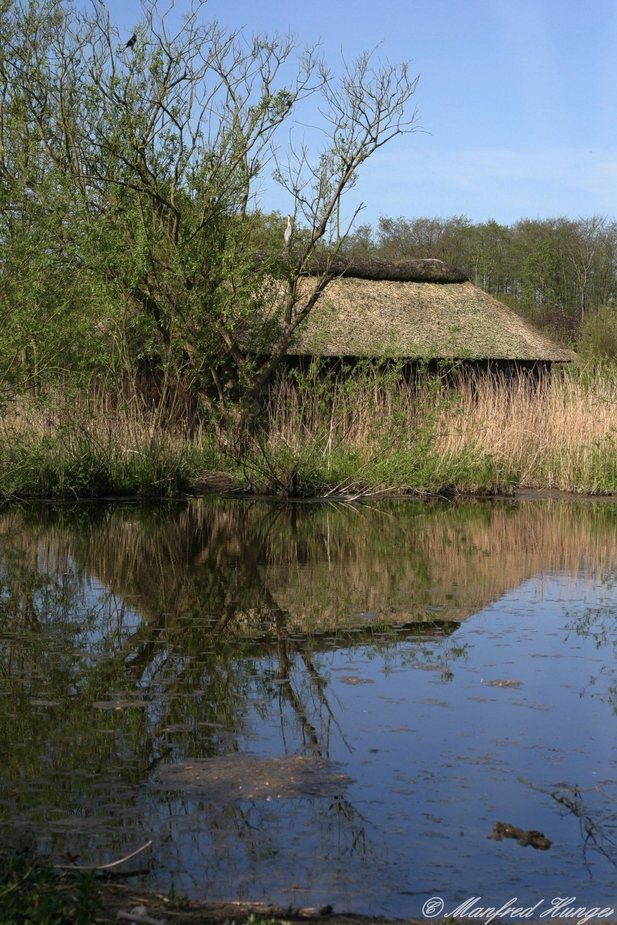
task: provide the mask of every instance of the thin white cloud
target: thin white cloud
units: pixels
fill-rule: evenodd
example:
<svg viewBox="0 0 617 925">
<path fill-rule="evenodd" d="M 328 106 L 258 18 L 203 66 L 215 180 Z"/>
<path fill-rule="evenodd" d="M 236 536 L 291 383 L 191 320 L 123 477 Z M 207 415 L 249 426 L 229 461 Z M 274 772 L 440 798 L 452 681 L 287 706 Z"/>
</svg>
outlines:
<svg viewBox="0 0 617 925">
<path fill-rule="evenodd" d="M 606 208 L 617 212 L 617 189 L 613 183 L 617 173 L 617 154 L 582 148 L 577 149 L 554 149 L 539 151 L 517 151 L 498 149 L 473 150 L 447 154 L 441 153 L 432 159 L 427 169 L 436 179 L 458 187 L 473 187 L 488 181 L 515 184 L 519 187 L 529 184 L 546 184 L 549 189 L 579 190 L 592 197 L 602 197 L 606 202 Z M 568 203 L 564 200 L 564 209 L 568 211 Z"/>
<path fill-rule="evenodd" d="M 477 221 L 493 218 L 506 223 L 525 217 L 579 216 L 597 214 L 617 219 L 617 152 L 583 147 L 571 148 L 557 147 L 533 151 L 502 148 L 484 148 L 442 151 L 429 143 L 422 145 L 406 145 L 406 150 L 383 152 L 369 167 L 358 191 L 371 214 L 404 215 L 441 215 L 464 214 Z"/>
</svg>

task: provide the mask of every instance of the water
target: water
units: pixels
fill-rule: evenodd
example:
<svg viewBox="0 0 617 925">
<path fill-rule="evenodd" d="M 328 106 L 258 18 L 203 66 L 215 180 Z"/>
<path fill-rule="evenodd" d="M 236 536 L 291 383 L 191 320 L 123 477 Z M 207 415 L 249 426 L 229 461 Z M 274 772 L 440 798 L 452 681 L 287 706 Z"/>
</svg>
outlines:
<svg viewBox="0 0 617 925">
<path fill-rule="evenodd" d="M 614 905 L 617 892 L 617 673 L 617 507 L 611 503 L 536 501 L 450 504 L 382 503 L 357 507 L 313 504 L 291 506 L 201 500 L 154 508 L 120 505 L 10 507 L 0 516 L 0 835 L 5 842 L 31 842 L 57 860 L 69 853 L 83 863 L 111 862 L 152 839 L 153 848 L 126 865 L 143 870 L 134 883 L 206 899 L 266 900 L 296 906 L 330 902 L 337 910 L 416 917 L 429 897 L 442 897 L 444 915 L 472 896 L 493 907 L 516 897 L 523 906 L 571 895 L 584 907 Z M 497 821 L 544 833 L 553 843 L 548 851 L 488 837 Z"/>
</svg>

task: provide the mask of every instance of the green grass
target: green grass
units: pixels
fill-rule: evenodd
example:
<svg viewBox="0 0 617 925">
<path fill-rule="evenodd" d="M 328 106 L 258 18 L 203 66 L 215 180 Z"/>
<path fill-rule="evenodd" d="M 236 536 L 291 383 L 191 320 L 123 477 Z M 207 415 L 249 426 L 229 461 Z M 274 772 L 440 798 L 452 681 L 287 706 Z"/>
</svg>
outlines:
<svg viewBox="0 0 617 925">
<path fill-rule="evenodd" d="M 94 922 L 99 905 L 93 873 L 79 873 L 72 877 L 62 876 L 48 864 L 37 858 L 29 851 L 0 852 L 0 922 L 4 925 L 90 925 Z"/>
<path fill-rule="evenodd" d="M 188 489 L 191 478 L 198 472 L 212 467 L 217 457 L 213 441 L 206 438 L 190 439 L 184 434 L 158 427 L 154 429 L 148 421 L 125 420 L 120 414 L 115 420 L 107 415 L 88 419 L 81 413 L 64 419 L 61 413 L 56 412 L 41 426 L 41 414 L 30 414 L 26 423 L 9 422 L 0 432 L 0 495 L 10 497 L 86 498 L 107 496 L 157 498 L 173 497 Z"/>
<path fill-rule="evenodd" d="M 331 495 L 362 496 L 373 494 L 482 494 L 509 493 L 515 478 L 489 456 L 466 450 L 458 454 L 443 455 L 421 446 L 406 445 L 377 449 L 364 456 L 359 449 L 336 446 L 326 455 L 315 445 L 294 449 L 282 444 L 266 452 L 254 451 L 245 462 L 245 471 L 253 491 L 262 494 L 289 497 L 314 497 Z"/>
</svg>

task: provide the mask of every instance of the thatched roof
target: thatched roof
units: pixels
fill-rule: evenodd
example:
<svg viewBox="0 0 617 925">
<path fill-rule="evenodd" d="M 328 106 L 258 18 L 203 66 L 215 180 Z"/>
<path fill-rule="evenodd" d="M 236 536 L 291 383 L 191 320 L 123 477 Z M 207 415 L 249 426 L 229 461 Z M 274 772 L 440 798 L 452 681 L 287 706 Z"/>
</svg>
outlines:
<svg viewBox="0 0 617 925">
<path fill-rule="evenodd" d="M 495 359 L 529 361 L 564 362 L 572 360 L 574 354 L 558 346 L 534 329 L 506 306 L 470 283 L 463 274 L 436 260 L 412 261 L 394 264 L 374 260 L 349 262 L 339 270 L 343 273 L 330 283 L 288 351 L 289 355 L 352 357 L 382 357 L 404 359 Z M 308 275 L 299 282 L 300 299 L 307 297 L 314 287 L 315 279 Z M 367 278 L 365 273 L 373 272 L 373 278 Z"/>
<path fill-rule="evenodd" d="M 349 257 L 340 254 L 333 257 L 326 254 L 316 254 L 308 263 L 305 275 L 314 276 L 330 273 L 337 277 L 350 277 L 374 281 L 385 280 L 405 282 L 423 282 L 444 283 L 465 282 L 468 278 L 464 272 L 448 265 L 442 261 L 434 258 L 413 259 L 393 261 L 375 257 Z"/>
</svg>

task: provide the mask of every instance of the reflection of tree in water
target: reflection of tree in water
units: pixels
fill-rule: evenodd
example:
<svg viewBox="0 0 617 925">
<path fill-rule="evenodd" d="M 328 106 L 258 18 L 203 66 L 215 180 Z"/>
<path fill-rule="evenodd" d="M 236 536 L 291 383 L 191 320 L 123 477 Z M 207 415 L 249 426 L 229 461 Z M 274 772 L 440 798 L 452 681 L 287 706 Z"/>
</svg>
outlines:
<svg viewBox="0 0 617 925">
<path fill-rule="evenodd" d="M 418 642 L 406 651 L 411 663 L 435 661 L 435 632 L 449 633 L 459 621 L 543 568 L 561 567 L 606 548 L 610 522 L 594 512 L 592 526 L 567 504 L 539 518 L 537 507 L 474 505 L 464 508 L 410 504 L 349 511 L 323 506 L 284 507 L 254 503 L 190 502 L 166 508 L 96 506 L 76 508 L 27 508 L 8 511 L 0 521 L 4 550 L 0 568 L 2 632 L 0 647 L 1 690 L 12 707 L 0 714 L 0 734 L 9 754 L 1 774 L 11 790 L 2 810 L 8 817 L 10 801 L 36 822 L 67 832 L 70 813 L 74 832 L 83 831 L 82 844 L 124 847 L 127 838 L 149 813 L 147 784 L 162 764 L 248 751 L 254 722 L 277 718 L 282 754 L 328 758 L 333 734 L 344 743 L 343 720 L 330 696 L 322 652 L 359 644 L 386 660 L 395 642 L 408 638 Z M 255 804 L 207 804 L 209 836 L 223 854 L 240 831 L 248 853 L 269 852 L 266 820 L 278 811 L 283 825 L 285 808 Z M 325 838 L 336 829 L 350 851 L 368 851 L 364 822 L 342 793 L 314 804 Z M 190 801 L 171 795 L 169 818 L 200 830 L 205 820 Z M 463 651 L 452 645 L 451 657 L 460 657 Z"/>
<path fill-rule="evenodd" d="M 559 806 L 563 816 L 571 816 L 577 820 L 580 833 L 582 854 L 585 866 L 589 869 L 591 864 L 589 853 L 594 852 L 604 857 L 612 866 L 617 868 L 617 794 L 611 795 L 604 786 L 600 784 L 589 788 L 581 788 L 576 785 L 560 784 L 553 788 L 543 788 L 527 783 L 532 789 L 549 797 Z"/>
<path fill-rule="evenodd" d="M 248 530 L 245 517 L 220 512 L 208 519 L 189 507 L 172 517 L 153 512 L 93 510 L 89 519 L 80 510 L 75 527 L 70 510 L 12 515 L 10 544 L 2 565 L 2 685 L 14 708 L 0 718 L 2 741 L 12 744 L 4 774 L 21 809 L 61 827 L 67 813 L 77 813 L 71 829 L 104 842 L 96 821 L 113 808 L 115 830 L 135 823 L 134 794 L 160 762 L 214 756 L 241 748 L 254 703 L 264 716 L 276 707 L 285 751 L 327 756 L 335 714 L 326 695 L 327 682 L 314 658 L 320 647 L 344 644 L 345 640 L 289 633 L 289 613 L 278 606 L 263 577 L 264 547 L 282 512 L 274 508 Z M 214 829 L 224 814 L 227 826 L 242 828 L 247 845 L 260 833 L 256 807 L 211 807 Z M 341 793 L 318 808 L 347 828 L 355 846 L 362 842 L 363 822 Z M 145 619 L 136 618 L 126 602 L 143 611 Z"/>
<path fill-rule="evenodd" d="M 580 637 L 590 639 L 594 642 L 597 649 L 612 650 L 617 657 L 617 613 L 614 603 L 608 602 L 586 607 L 582 613 L 571 618 L 568 631 Z M 614 713 L 617 714 L 617 678 L 615 674 L 615 662 L 602 666 L 602 678 L 592 676 L 583 691 L 584 694 L 590 694 L 609 704 Z M 602 584 L 605 592 L 609 598 L 617 586 L 617 569 L 605 572 L 602 577 Z"/>
</svg>

